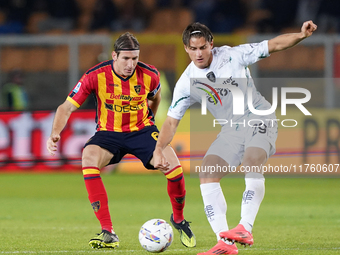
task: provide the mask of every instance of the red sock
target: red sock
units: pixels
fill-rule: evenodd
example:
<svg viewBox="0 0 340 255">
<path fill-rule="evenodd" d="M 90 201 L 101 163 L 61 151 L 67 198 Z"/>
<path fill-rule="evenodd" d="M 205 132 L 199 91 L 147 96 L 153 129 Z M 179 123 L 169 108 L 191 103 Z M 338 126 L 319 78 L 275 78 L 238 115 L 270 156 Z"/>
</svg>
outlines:
<svg viewBox="0 0 340 255">
<path fill-rule="evenodd" d="M 185 188 L 185 184 L 182 167 L 179 165 L 164 175 L 167 177 L 168 181 L 167 187 L 168 195 L 169 195 L 172 206 L 173 212 L 173 218 L 176 223 L 179 223 L 184 220 L 183 209 L 184 209 L 185 201 L 185 196 L 186 192 Z"/>
<path fill-rule="evenodd" d="M 101 225 L 102 230 L 106 230 L 111 232 L 113 230 L 112 223 L 109 211 L 108 204 L 108 199 L 106 191 L 104 185 L 100 176 L 100 172 L 98 168 L 94 167 L 84 167 L 83 170 L 84 179 L 86 188 L 88 193 L 88 197 L 93 209 L 95 214 Z"/>
</svg>

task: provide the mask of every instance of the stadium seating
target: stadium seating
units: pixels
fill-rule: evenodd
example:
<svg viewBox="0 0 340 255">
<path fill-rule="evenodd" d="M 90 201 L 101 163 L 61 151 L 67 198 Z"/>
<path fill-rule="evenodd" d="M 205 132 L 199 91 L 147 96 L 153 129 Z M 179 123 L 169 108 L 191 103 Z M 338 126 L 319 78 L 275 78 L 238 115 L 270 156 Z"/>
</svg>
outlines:
<svg viewBox="0 0 340 255">
<path fill-rule="evenodd" d="M 288 50 L 290 54 L 287 54 L 287 51 L 283 52 L 278 52 L 269 58 L 268 57 L 265 61 L 261 61 L 257 64 L 259 65 L 259 69 L 263 69 L 271 71 L 278 70 L 296 70 L 301 69 L 319 71 L 323 70 L 324 66 L 324 48 L 321 46 L 306 47 L 306 46 L 299 45 L 295 47 Z"/>
<path fill-rule="evenodd" d="M 149 27 L 146 32 L 167 33 L 182 33 L 186 26 L 192 22 L 193 22 L 194 18 L 192 12 L 186 8 L 172 9 L 173 8 L 169 9 L 163 9 L 156 12 L 154 14 L 151 19 L 151 21 Z"/>
</svg>

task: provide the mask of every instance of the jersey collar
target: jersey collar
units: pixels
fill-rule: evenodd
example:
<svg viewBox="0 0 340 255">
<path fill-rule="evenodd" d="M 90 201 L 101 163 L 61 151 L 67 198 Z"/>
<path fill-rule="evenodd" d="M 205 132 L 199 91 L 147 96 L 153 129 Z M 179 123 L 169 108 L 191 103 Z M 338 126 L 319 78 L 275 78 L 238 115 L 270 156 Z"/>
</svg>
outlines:
<svg viewBox="0 0 340 255">
<path fill-rule="evenodd" d="M 112 70 L 116 76 L 120 79 L 124 81 L 127 81 L 128 80 L 135 74 L 137 66 L 136 67 L 133 72 L 130 76 L 124 77 L 120 75 L 116 72 L 115 73 L 114 65 L 114 61 L 112 61 L 111 68 L 112 66 Z"/>
</svg>

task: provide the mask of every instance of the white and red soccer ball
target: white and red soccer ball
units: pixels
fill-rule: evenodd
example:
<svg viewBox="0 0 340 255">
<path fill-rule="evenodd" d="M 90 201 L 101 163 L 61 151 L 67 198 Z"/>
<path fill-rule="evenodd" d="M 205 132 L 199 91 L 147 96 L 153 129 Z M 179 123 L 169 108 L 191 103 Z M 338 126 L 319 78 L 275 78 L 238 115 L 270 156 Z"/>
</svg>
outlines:
<svg viewBox="0 0 340 255">
<path fill-rule="evenodd" d="M 173 239 L 173 232 L 172 228 L 165 220 L 159 219 L 151 219 L 143 224 L 139 232 L 139 240 L 142 247 L 146 250 L 150 252 L 157 253 L 165 251 L 171 244 Z"/>
</svg>

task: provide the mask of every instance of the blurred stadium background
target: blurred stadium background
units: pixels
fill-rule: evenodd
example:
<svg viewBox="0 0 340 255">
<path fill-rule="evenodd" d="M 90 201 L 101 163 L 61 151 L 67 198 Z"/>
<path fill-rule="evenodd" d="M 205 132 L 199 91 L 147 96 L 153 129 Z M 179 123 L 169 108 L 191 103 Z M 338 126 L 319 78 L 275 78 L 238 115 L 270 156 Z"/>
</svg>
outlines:
<svg viewBox="0 0 340 255">
<path fill-rule="evenodd" d="M 302 87 L 310 90 L 312 98 L 305 106 L 313 116 L 305 116 L 295 107 L 290 107 L 284 117 L 277 108 L 277 119 L 295 119 L 299 124 L 293 128 L 285 128 L 280 125 L 276 154 L 267 162 L 273 166 L 296 166 L 297 173 L 289 175 L 278 172 L 268 177 L 295 176 L 309 178 L 266 178 L 266 195 L 257 218 L 255 232 L 256 244 L 250 248 L 239 248 L 241 254 L 339 254 L 340 245 L 339 212 L 339 178 L 314 178 L 319 177 L 339 177 L 340 169 L 334 170 L 340 162 L 340 100 L 340 1 L 332 0 L 118 0 L 0 0 L 0 95 L 4 93 L 13 73 L 21 72 L 22 84 L 28 95 L 28 104 L 24 109 L 12 110 L 5 106 L 4 100 L 0 96 L 0 200 L 2 208 L 0 215 L 0 253 L 13 254 L 79 254 L 90 253 L 103 254 L 107 252 L 90 250 L 87 244 L 89 238 L 99 227 L 88 201 L 82 178 L 80 158 L 83 144 L 95 131 L 93 103 L 92 97 L 72 115 L 60 141 L 58 154 L 53 158 L 48 155 L 45 144 L 50 132 L 56 107 L 63 102 L 71 89 L 86 70 L 103 60 L 110 59 L 113 43 L 122 32 L 129 31 L 136 35 L 141 45 L 140 60 L 158 67 L 162 78 L 162 100 L 156 123 L 161 127 L 171 100 L 171 94 L 177 79 L 189 62 L 181 41 L 181 33 L 190 22 L 199 21 L 209 26 L 215 35 L 214 45 L 235 45 L 268 39 L 282 33 L 299 31 L 303 21 L 311 19 L 319 26 L 317 32 L 298 46 L 265 59 L 250 67 L 257 89 L 272 103 L 272 87 Z M 170 210 L 164 177 L 160 174 L 144 175 L 149 172 L 133 157 L 128 155 L 118 166 L 105 169 L 108 173 L 103 179 L 109 195 L 114 226 L 121 240 L 120 254 L 147 254 L 140 246 L 137 239 L 139 229 L 143 222 L 153 217 L 168 219 Z M 188 173 L 192 162 L 197 165 L 204 152 L 203 146 L 208 146 L 217 133 L 204 130 L 212 119 L 205 119 L 198 125 L 192 125 L 200 113 L 200 106 L 194 106 L 184 117 L 172 144 L 179 156 L 184 169 Z M 197 178 L 186 178 L 187 192 L 185 214 L 197 236 L 197 247 L 189 251 L 181 245 L 177 234 L 167 254 L 195 254 L 209 249 L 217 241 L 205 217 Z M 244 180 L 240 178 L 224 178 L 222 183 L 228 203 L 228 222 L 233 228 L 239 219 Z M 314 171 L 306 174 L 298 166 L 305 164 L 314 165 Z"/>
<path fill-rule="evenodd" d="M 214 41 L 215 45 L 235 45 L 269 39 L 280 33 L 298 32 L 303 20 L 313 19 L 319 27 L 317 32 L 299 45 L 287 51 L 278 53 L 250 67 L 257 88 L 271 102 L 272 87 L 305 87 L 312 93 L 312 99 L 305 105 L 313 116 L 304 116 L 296 107 L 289 110 L 287 116 L 281 116 L 279 108 L 277 114 L 279 119 L 295 119 L 299 124 L 293 128 L 280 128 L 276 155 L 268 162 L 275 165 L 286 164 L 330 164 L 339 163 L 340 155 L 340 101 L 338 100 L 340 91 L 340 19 L 338 2 L 326 0 L 312 1 L 315 5 L 308 5 L 307 1 L 278 1 L 256 0 L 211 1 L 189 0 L 185 1 L 167 0 L 76 0 L 72 1 L 36 0 L 9 0 L 0 2 L 0 91 L 9 80 L 12 70 L 21 70 L 23 77 L 23 86 L 27 92 L 29 101 L 28 107 L 21 111 L 10 110 L 3 105 L 0 114 L 0 171 L 37 170 L 78 171 L 80 167 L 80 158 L 82 145 L 94 132 L 94 103 L 91 97 L 73 116 L 63 133 L 59 154 L 53 158 L 49 157 L 45 148 L 45 141 L 49 135 L 55 109 L 63 102 L 71 89 L 86 70 L 101 61 L 111 58 L 112 45 L 119 34 L 125 31 L 130 31 L 136 35 L 141 45 L 140 60 L 154 65 L 161 71 L 163 82 L 163 101 L 157 117 L 157 123 L 160 128 L 166 114 L 175 82 L 190 61 L 181 43 L 181 33 L 190 22 L 198 21 L 209 25 L 215 35 Z M 187 172 L 190 168 L 189 162 L 190 148 L 190 112 L 181 123 L 173 144 L 185 167 Z M 133 157 L 127 156 L 116 170 L 124 172 L 145 171 Z M 192 107 L 191 116 L 200 111 L 199 107 Z"/>
</svg>

